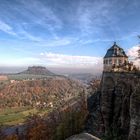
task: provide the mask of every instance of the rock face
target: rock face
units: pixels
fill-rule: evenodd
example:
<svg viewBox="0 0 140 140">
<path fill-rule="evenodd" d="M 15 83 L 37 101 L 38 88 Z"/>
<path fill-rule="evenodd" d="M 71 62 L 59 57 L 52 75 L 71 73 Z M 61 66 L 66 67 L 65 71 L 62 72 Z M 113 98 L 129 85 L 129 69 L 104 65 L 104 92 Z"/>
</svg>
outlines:
<svg viewBox="0 0 140 140">
<path fill-rule="evenodd" d="M 130 140 L 139 140 L 140 138 L 140 82 L 136 85 L 135 90 L 131 96 L 130 101 L 130 119 L 131 117 L 130 124 L 129 139 Z"/>
<path fill-rule="evenodd" d="M 139 110 L 140 104 L 140 74 L 138 73 L 118 73 L 104 72 L 102 77 L 101 86 L 98 92 L 94 94 L 93 93 L 92 99 L 93 100 L 89 99 L 89 104 L 88 106 L 90 110 L 88 111 L 90 112 L 88 118 L 87 117 L 86 129 L 88 132 L 93 134 L 96 136 L 100 137 L 104 136 L 109 139 L 109 138 L 113 139 L 117 138 L 123 140 L 139 140 L 140 138 L 140 108 Z"/>
</svg>

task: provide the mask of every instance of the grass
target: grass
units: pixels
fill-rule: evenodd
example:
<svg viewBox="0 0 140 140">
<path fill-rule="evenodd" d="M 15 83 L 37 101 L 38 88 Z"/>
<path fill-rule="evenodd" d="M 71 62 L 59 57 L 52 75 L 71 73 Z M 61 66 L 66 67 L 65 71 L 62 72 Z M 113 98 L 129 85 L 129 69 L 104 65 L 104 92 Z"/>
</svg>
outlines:
<svg viewBox="0 0 140 140">
<path fill-rule="evenodd" d="M 48 109 L 38 110 L 35 108 L 23 107 L 25 108 L 21 107 L 23 108 L 16 108 L 10 109 L 12 108 L 8 108 L 1 110 L 0 111 L 0 124 L 5 125 L 16 125 L 22 123 L 26 120 L 28 116 L 35 114 L 43 115 L 51 111 Z"/>
<path fill-rule="evenodd" d="M 1 115 L 0 118 L 0 122 L 1 124 L 5 124 L 5 123 L 18 120 L 23 118 L 25 116 L 21 113 L 17 113 L 19 114 L 13 113 L 11 114 L 5 115 Z"/>
</svg>

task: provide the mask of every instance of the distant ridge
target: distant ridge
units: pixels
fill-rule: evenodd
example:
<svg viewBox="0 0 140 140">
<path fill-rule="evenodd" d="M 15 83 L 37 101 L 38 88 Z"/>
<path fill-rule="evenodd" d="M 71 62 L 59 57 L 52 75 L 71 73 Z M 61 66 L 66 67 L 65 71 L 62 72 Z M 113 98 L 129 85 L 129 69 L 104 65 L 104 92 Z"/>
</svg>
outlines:
<svg viewBox="0 0 140 140">
<path fill-rule="evenodd" d="M 31 66 L 33 67 L 28 67 L 28 69 L 22 72 L 18 73 L 19 74 L 26 74 L 39 75 L 47 75 L 51 76 L 52 75 L 56 75 L 47 69 L 45 68 L 47 67 L 39 66 Z"/>
</svg>

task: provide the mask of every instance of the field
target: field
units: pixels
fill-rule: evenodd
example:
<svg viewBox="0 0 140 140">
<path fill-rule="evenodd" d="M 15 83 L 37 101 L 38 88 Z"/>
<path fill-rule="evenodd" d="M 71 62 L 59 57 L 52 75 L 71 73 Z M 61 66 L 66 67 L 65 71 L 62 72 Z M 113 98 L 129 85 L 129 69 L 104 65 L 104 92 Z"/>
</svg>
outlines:
<svg viewBox="0 0 140 140">
<path fill-rule="evenodd" d="M 0 124 L 3 125 L 14 125 L 19 124 L 24 122 L 27 118 L 28 117 L 31 115 L 36 114 L 42 115 L 47 113 L 51 110 L 48 109 L 38 110 L 35 108 L 25 107 L 21 107 L 23 108 L 16 108 L 10 109 L 12 108 L 1 109 L 0 112 Z"/>
</svg>

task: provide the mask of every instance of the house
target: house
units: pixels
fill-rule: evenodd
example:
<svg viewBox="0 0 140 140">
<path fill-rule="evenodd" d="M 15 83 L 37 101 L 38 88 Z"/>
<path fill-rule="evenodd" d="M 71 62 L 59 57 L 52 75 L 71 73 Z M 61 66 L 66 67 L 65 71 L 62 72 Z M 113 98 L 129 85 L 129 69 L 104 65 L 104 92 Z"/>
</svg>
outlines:
<svg viewBox="0 0 140 140">
<path fill-rule="evenodd" d="M 104 57 L 104 61 L 103 59 L 104 63 L 103 61 L 104 66 L 103 70 L 106 72 L 107 71 L 132 71 L 136 69 L 136 67 L 132 64 L 134 63 L 130 63 L 128 60 L 128 57 L 123 49 L 116 44 L 116 42 L 114 42 L 113 46 L 107 50 L 107 52 L 105 56 Z"/>
<path fill-rule="evenodd" d="M 0 81 L 4 81 L 8 80 L 8 77 L 5 75 L 0 75 Z"/>
</svg>

